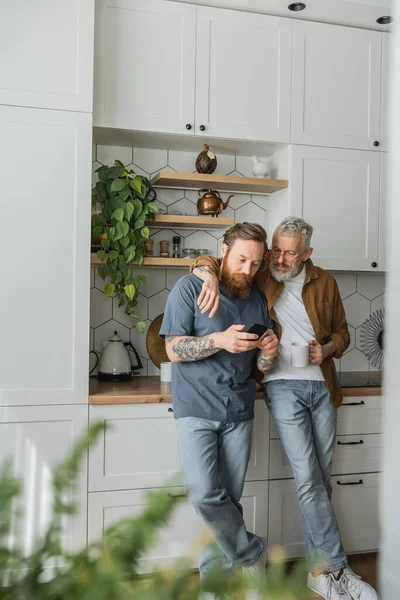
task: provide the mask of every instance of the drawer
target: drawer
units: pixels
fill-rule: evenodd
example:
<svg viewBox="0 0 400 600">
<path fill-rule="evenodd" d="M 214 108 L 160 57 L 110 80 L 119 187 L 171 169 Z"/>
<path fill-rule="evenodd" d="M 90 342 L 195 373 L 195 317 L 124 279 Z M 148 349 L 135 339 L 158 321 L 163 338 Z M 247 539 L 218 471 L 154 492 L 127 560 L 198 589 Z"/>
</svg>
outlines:
<svg viewBox="0 0 400 600">
<path fill-rule="evenodd" d="M 367 434 L 370 433 L 382 433 L 383 400 L 384 396 L 367 396 L 363 397 L 345 397 L 342 404 L 337 410 L 337 435 Z M 279 434 L 276 428 L 273 418 L 271 416 L 270 427 L 270 439 L 279 439 Z"/>
<path fill-rule="evenodd" d="M 139 405 L 90 405 L 90 422 L 103 421 L 107 427 L 100 440 L 89 450 L 89 492 L 101 491 L 122 490 L 183 485 L 183 479 L 180 471 L 175 420 L 171 404 Z M 246 476 L 247 481 L 267 480 L 269 476 L 269 413 L 263 402 L 257 401 L 255 407 L 255 415 L 251 455 Z"/>
<path fill-rule="evenodd" d="M 376 472 L 380 470 L 381 446 L 382 441 L 380 434 L 370 434 L 368 435 L 346 436 L 337 436 L 335 449 L 332 466 L 332 475 L 362 472 Z M 293 478 L 293 473 L 288 459 L 280 439 L 270 440 L 270 479 L 284 479 Z"/>
<path fill-rule="evenodd" d="M 195 548 L 205 530 L 204 524 L 191 505 L 185 495 L 184 487 L 168 488 L 165 493 L 181 496 L 169 521 L 164 527 L 160 529 L 154 543 L 149 551 L 139 562 L 139 568 L 141 572 L 149 572 L 162 568 L 167 568 L 174 565 Z M 88 537 L 89 543 L 102 539 L 104 532 L 108 527 L 122 518 L 138 516 L 146 506 L 148 490 L 129 490 L 127 491 L 101 492 L 89 493 L 88 502 Z M 269 489 L 268 482 L 251 482 L 245 484 L 242 501 L 244 516 L 248 530 L 267 538 L 268 504 L 268 497 Z M 198 567 L 199 558 L 198 552 L 193 558 L 192 567 Z"/>
</svg>

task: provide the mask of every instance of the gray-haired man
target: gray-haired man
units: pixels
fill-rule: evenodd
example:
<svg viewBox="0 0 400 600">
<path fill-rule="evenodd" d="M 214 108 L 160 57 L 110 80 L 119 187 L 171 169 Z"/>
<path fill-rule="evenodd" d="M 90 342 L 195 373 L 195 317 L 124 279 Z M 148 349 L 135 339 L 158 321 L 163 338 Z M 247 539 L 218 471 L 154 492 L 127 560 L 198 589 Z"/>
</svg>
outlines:
<svg viewBox="0 0 400 600">
<path fill-rule="evenodd" d="M 257 284 L 264 293 L 280 344 L 276 366 L 264 378 L 266 402 L 275 422 L 294 474 L 299 502 L 303 517 L 309 565 L 308 586 L 326 600 L 377 600 L 378 596 L 373 588 L 359 578 L 348 567 L 331 501 L 332 490 L 330 480 L 336 429 L 336 408 L 340 405 L 342 397 L 333 358 L 340 358 L 349 344 L 349 335 L 344 311 L 335 279 L 328 272 L 314 266 L 310 258 L 313 250 L 311 246 L 312 226 L 300 218 L 288 217 L 275 229 L 269 258 L 257 277 Z M 211 257 L 199 257 L 192 265 L 193 273 L 205 281 L 199 301 L 201 310 L 205 312 L 211 309 L 210 318 L 214 315 L 218 305 L 218 289 L 215 276 L 219 261 Z M 301 369 L 292 367 L 290 357 L 291 345 L 293 343 L 309 343 L 309 365 Z M 316 556 L 324 561 L 326 571 L 321 572 L 315 560 Z"/>
</svg>

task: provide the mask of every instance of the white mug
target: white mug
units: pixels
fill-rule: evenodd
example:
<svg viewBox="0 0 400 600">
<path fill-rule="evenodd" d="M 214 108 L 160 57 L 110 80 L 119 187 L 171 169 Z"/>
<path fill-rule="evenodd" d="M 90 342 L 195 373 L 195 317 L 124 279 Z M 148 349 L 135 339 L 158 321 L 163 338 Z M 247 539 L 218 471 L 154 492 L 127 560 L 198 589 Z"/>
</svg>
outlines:
<svg viewBox="0 0 400 600">
<path fill-rule="evenodd" d="M 302 368 L 306 367 L 309 363 L 309 344 L 305 343 L 291 343 L 291 365 L 294 367 Z"/>
<path fill-rule="evenodd" d="M 160 367 L 161 372 L 160 376 L 160 380 L 163 382 L 171 382 L 172 376 L 172 363 L 170 362 L 161 362 Z"/>
</svg>

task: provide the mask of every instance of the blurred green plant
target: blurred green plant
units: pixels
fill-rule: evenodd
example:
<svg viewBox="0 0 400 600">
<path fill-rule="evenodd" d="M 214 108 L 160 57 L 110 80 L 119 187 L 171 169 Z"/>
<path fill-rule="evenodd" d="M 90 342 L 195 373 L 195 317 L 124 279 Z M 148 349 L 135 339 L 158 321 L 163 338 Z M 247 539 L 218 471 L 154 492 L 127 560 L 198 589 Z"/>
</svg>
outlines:
<svg viewBox="0 0 400 600">
<path fill-rule="evenodd" d="M 0 600 L 197 600 L 201 590 L 198 576 L 194 574 L 191 567 L 193 556 L 204 548 L 205 539 L 197 541 L 192 551 L 173 568 L 144 576 L 140 574 L 140 559 L 148 553 L 160 529 L 166 525 L 177 502 L 183 501 L 166 492 L 149 492 L 147 505 L 141 514 L 134 518 L 125 518 L 107 529 L 102 539 L 75 553 L 67 553 L 62 546 L 62 516 L 75 514 L 76 506 L 65 500 L 71 487 L 75 487 L 81 464 L 89 447 L 104 429 L 104 423 L 92 424 L 88 432 L 74 448 L 72 454 L 54 469 L 53 476 L 53 510 L 49 526 L 41 539 L 37 540 L 34 550 L 28 557 L 18 548 L 10 548 L 9 537 L 11 530 L 13 502 L 20 493 L 19 483 L 12 474 L 10 463 L 4 464 L 0 474 Z M 272 560 L 266 571 L 266 587 L 263 596 L 264 600 L 305 600 L 307 596 L 304 567 L 301 563 L 288 575 L 281 551 L 273 553 Z M 244 584 L 238 572 L 228 579 L 217 568 L 205 583 L 207 589 L 221 595 L 226 593 L 236 600 L 244 597 Z"/>
<path fill-rule="evenodd" d="M 102 166 L 96 170 L 99 179 L 92 190 L 92 209 L 98 207 L 101 211 L 92 213 L 92 235 L 101 238 L 101 247 L 96 256 L 103 262 L 97 268 L 99 275 L 105 282 L 104 292 L 107 297 L 117 294 L 120 306 L 124 306 L 126 315 L 137 321 L 136 328 L 143 333 L 146 325 L 136 310 L 140 285 L 146 281 L 146 277 L 140 274 L 135 277 L 132 267 L 132 260 L 140 266 L 143 262 L 145 241 L 149 239 L 150 231 L 145 222 L 153 221 L 158 208 L 155 202 L 156 194 L 147 177 L 135 174 L 132 169 L 129 170 L 117 159 L 112 167 Z"/>
</svg>

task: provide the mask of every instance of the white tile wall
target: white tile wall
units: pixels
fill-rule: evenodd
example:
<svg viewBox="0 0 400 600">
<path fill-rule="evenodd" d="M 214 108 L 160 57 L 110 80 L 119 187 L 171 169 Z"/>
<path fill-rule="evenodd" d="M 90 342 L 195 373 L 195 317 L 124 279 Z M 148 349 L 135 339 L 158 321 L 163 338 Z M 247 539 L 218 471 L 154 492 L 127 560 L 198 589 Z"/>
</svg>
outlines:
<svg viewBox="0 0 400 600">
<path fill-rule="evenodd" d="M 147 278 L 147 282 L 141 286 L 138 311 L 142 319 L 146 321 L 146 332 L 140 335 L 118 305 L 117 298 L 106 298 L 102 291 L 105 284 L 92 268 L 91 289 L 90 349 L 102 351 L 102 341 L 108 339 L 116 329 L 124 341 L 131 341 L 138 350 L 144 364 L 143 375 L 159 375 L 159 371 L 150 360 L 146 348 L 146 333 L 151 321 L 164 310 L 169 291 L 177 280 L 186 273 L 184 269 L 144 269 L 140 270 Z M 348 350 L 341 361 L 336 361 L 337 369 L 345 371 L 368 370 L 369 366 L 368 360 L 360 350 L 360 327 L 369 316 L 384 305 L 385 277 L 381 274 L 351 273 L 334 273 L 344 304 L 349 324 L 351 343 Z M 161 169 L 184 171 L 193 171 L 197 153 L 193 153 L 135 148 L 96 146 L 93 152 L 93 170 L 104 164 L 112 164 L 115 159 L 121 160 L 136 172 L 151 176 Z M 224 231 L 216 230 L 209 231 L 153 229 L 151 234 L 154 254 L 159 256 L 159 241 L 168 239 L 172 251 L 172 236 L 180 235 L 182 248 L 208 248 L 212 254 L 219 254 Z M 260 223 L 270 232 L 277 223 L 268 223 L 265 208 L 268 197 L 237 194 L 223 214 L 234 218 L 238 222 L 246 220 Z M 176 211 L 187 214 L 196 214 L 197 190 L 174 190 L 158 189 L 157 201 L 162 212 L 169 213 Z M 217 173 L 251 176 L 251 157 L 241 157 L 218 155 Z M 224 201 L 228 194 L 222 194 Z M 91 366 L 95 362 L 92 355 Z"/>
</svg>

